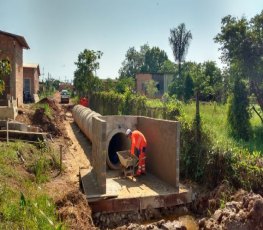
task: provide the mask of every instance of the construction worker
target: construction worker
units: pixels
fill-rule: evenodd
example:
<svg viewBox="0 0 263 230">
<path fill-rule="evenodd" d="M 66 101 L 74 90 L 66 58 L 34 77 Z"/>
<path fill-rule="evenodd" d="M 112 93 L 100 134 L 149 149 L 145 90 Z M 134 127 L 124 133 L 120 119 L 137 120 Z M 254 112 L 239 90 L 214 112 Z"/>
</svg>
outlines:
<svg viewBox="0 0 263 230">
<path fill-rule="evenodd" d="M 131 139 L 131 151 L 130 149 L 131 154 L 135 155 L 139 158 L 138 169 L 136 173 L 137 176 L 141 175 L 146 173 L 145 166 L 146 151 L 147 143 L 146 139 L 142 133 L 140 131 L 136 130 L 132 131 L 129 129 L 127 129 L 126 134 L 127 137 Z"/>
</svg>

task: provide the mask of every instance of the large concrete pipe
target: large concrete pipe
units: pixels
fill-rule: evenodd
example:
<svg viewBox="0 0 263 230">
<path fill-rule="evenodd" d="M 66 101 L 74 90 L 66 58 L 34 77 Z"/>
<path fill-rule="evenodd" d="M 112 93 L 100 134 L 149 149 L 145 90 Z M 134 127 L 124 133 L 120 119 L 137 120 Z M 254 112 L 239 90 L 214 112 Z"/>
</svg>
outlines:
<svg viewBox="0 0 263 230">
<path fill-rule="evenodd" d="M 107 154 L 106 158 L 107 164 L 111 169 L 120 169 L 121 167 L 117 153 L 117 151 L 119 151 L 126 150 L 130 148 L 130 142 L 128 138 L 126 137 L 125 133 L 126 129 L 113 129 L 107 136 L 107 143 L 106 141 Z"/>
<path fill-rule="evenodd" d="M 111 124 L 112 122 L 111 120 L 106 122 L 111 123 L 107 126 L 109 130 L 105 133 L 107 133 L 106 142 L 106 161 L 109 168 L 114 169 L 120 169 L 120 165 L 118 157 L 116 152 L 118 151 L 125 150 L 129 149 L 130 145 L 129 141 L 125 134 L 126 129 L 124 128 L 113 128 Z M 92 119 L 94 117 L 102 116 L 101 115 L 81 105 L 77 105 L 73 108 L 72 112 L 74 120 L 82 131 L 91 142 L 93 142 Z"/>
<path fill-rule="evenodd" d="M 101 116 L 100 114 L 95 112 L 88 108 L 81 105 L 77 105 L 73 107 L 72 113 L 73 117 L 78 126 L 81 130 L 88 138 L 92 143 L 93 138 L 92 133 L 92 118 L 95 117 Z"/>
</svg>

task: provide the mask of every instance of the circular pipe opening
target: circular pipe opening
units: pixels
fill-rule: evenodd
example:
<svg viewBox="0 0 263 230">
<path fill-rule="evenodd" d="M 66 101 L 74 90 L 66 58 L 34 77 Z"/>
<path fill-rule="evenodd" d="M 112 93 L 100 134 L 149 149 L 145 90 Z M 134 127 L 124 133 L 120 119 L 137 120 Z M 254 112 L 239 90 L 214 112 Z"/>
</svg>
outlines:
<svg viewBox="0 0 263 230">
<path fill-rule="evenodd" d="M 130 148 L 130 142 L 129 140 L 124 133 L 115 133 L 117 134 L 113 135 L 109 142 L 108 148 L 107 161 L 108 166 L 112 169 L 120 169 L 120 164 L 118 156 L 116 152 L 119 151 L 126 150 Z"/>
</svg>

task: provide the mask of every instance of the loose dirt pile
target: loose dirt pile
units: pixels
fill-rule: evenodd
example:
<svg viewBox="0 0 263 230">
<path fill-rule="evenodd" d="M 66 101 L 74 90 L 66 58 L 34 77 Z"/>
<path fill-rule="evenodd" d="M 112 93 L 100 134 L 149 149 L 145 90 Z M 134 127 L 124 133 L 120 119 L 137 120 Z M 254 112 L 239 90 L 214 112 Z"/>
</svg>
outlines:
<svg viewBox="0 0 263 230">
<path fill-rule="evenodd" d="M 251 230 L 249 229 L 259 230 L 263 229 L 263 199 L 260 195 L 252 193 L 248 193 L 240 191 L 232 198 L 236 201 L 226 202 L 225 208 L 216 210 L 211 218 L 205 218 L 199 221 L 199 225 L 200 229 L 212 230 L 217 229 L 245 230 Z"/>
<path fill-rule="evenodd" d="M 66 136 L 66 134 L 63 122 L 65 118 L 65 115 L 63 110 L 56 100 L 52 98 L 45 98 L 36 103 L 37 104 L 27 105 L 26 106 L 18 111 L 18 115 L 16 118 L 17 121 L 19 121 L 28 125 L 32 125 L 40 128 L 40 131 L 50 133 L 53 137 Z"/>
<path fill-rule="evenodd" d="M 212 191 L 207 191 L 207 189 L 194 185 L 194 189 L 193 195 L 194 199 L 191 206 L 191 211 L 196 214 L 202 216 L 207 216 L 211 213 L 212 213 L 219 208 L 220 208 L 221 202 L 221 201 L 230 200 L 232 194 L 233 194 L 234 190 L 230 185 L 228 182 L 224 182 L 218 186 Z"/>
<path fill-rule="evenodd" d="M 64 134 L 65 134 L 65 130 L 63 122 L 64 118 L 64 114 L 60 107 L 56 104 L 55 100 L 51 98 L 45 98 L 43 99 L 36 104 L 40 107 L 35 110 L 35 112 L 32 117 L 32 124 L 37 126 L 41 128 L 42 131 L 50 133 L 53 136 L 60 136 Z M 48 105 L 48 112 L 45 106 L 45 105 Z"/>
<path fill-rule="evenodd" d="M 68 226 L 72 229 L 86 230 L 87 229 L 98 229 L 94 227 L 93 222 L 91 216 L 91 211 L 88 205 L 88 203 L 86 197 L 81 193 L 77 190 L 76 192 L 76 190 L 69 193 L 62 199 L 57 201 L 56 204 L 58 211 L 59 216 L 62 221 L 65 221 Z"/>
</svg>

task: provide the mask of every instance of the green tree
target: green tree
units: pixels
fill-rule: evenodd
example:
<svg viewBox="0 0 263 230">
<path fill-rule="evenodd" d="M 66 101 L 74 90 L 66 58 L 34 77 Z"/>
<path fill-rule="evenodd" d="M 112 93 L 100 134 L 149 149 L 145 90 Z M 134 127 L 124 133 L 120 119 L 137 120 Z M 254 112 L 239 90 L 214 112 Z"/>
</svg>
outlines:
<svg viewBox="0 0 263 230">
<path fill-rule="evenodd" d="M 184 100 L 187 102 L 193 97 L 194 93 L 194 83 L 192 78 L 190 74 L 187 74 L 187 75 L 184 82 Z"/>
<path fill-rule="evenodd" d="M 125 77 L 127 78 L 121 78 L 117 81 L 115 89 L 116 92 L 121 93 L 125 93 L 129 88 L 129 92 L 130 91 L 134 90 L 135 86 L 135 82 L 134 78 L 130 77 Z"/>
<path fill-rule="evenodd" d="M 235 81 L 234 85 L 233 94 L 232 98 L 230 100 L 230 104 L 228 110 L 228 116 L 227 118 L 230 131 L 231 135 L 232 135 L 236 138 L 240 138 L 246 140 L 246 142 L 249 138 L 250 127 L 249 118 L 250 118 L 249 111 L 249 107 L 248 92 L 246 88 L 245 82 L 237 78 Z"/>
<path fill-rule="evenodd" d="M 165 60 L 162 65 L 160 69 L 160 73 L 168 73 L 173 74 L 175 75 L 178 70 L 177 71 L 177 66 L 176 64 L 172 62 L 168 59 L 169 60 Z"/>
<path fill-rule="evenodd" d="M 2 94 L 2 92 L 3 92 L 5 88 L 5 84 L 3 79 L 5 76 L 9 76 L 11 72 L 11 66 L 9 61 L 7 60 L 1 60 L 0 63 L 0 94 Z"/>
<path fill-rule="evenodd" d="M 176 28 L 170 30 L 170 34 L 169 41 L 170 44 L 174 55 L 175 61 L 176 62 L 178 62 L 178 69 L 179 77 L 181 77 L 181 67 L 182 63 L 184 60 L 188 50 L 188 48 L 190 44 L 190 40 L 192 39 L 192 35 L 190 31 L 187 31 L 184 23 L 182 23 Z"/>
<path fill-rule="evenodd" d="M 188 85 L 186 87 L 186 83 L 189 84 L 188 78 L 187 80 L 188 82 L 186 82 L 186 78 L 191 77 L 192 81 L 193 79 L 193 72 L 196 65 L 196 63 L 192 62 L 185 62 L 182 68 L 181 73 L 181 77 L 175 73 L 175 76 L 173 81 L 171 85 L 170 83 L 169 90 L 169 95 L 176 95 L 176 97 L 180 100 L 188 100 L 184 97 L 186 96 L 186 92 L 185 91 L 189 89 L 184 88 L 190 86 Z"/>
<path fill-rule="evenodd" d="M 263 112 L 263 77 L 262 79 L 263 71 L 263 35 L 262 31 L 263 19 L 263 11 L 254 17 L 249 21 L 244 17 L 239 19 L 230 15 L 227 16 L 222 19 L 221 33 L 220 33 L 215 37 L 215 41 L 221 45 L 222 55 L 222 60 L 230 66 L 238 66 L 238 67 L 242 73 L 244 79 L 248 79 L 251 91 L 255 94 L 258 104 Z"/>
<path fill-rule="evenodd" d="M 144 59 L 144 63 L 142 67 L 141 68 L 141 72 L 148 73 L 156 73 L 160 72 L 162 65 L 163 67 L 164 62 L 168 60 L 167 53 L 166 55 L 165 51 L 157 47 L 153 47 L 146 51 Z"/>
<path fill-rule="evenodd" d="M 141 46 L 139 51 L 136 50 L 135 47 L 130 47 L 127 52 L 125 56 L 125 60 L 122 62 L 122 66 L 119 71 L 120 78 L 127 77 L 131 77 L 135 78 L 136 74 L 140 72 L 143 65 L 144 65 L 145 55 L 146 53 L 150 48 L 148 44 L 144 44 L 146 45 Z"/>
<path fill-rule="evenodd" d="M 207 61 L 202 64 L 204 73 L 204 78 L 202 84 L 203 84 L 203 88 L 201 92 L 200 93 L 200 98 L 201 100 L 210 101 L 212 100 L 221 101 L 223 88 L 223 80 L 221 72 L 221 70 L 217 67 L 215 62 L 211 61 Z"/>
<path fill-rule="evenodd" d="M 74 81 L 73 81 L 75 88 L 79 96 L 88 95 L 89 97 L 91 93 L 100 90 L 102 86 L 101 80 L 97 77 L 95 75 L 96 70 L 99 69 L 99 64 L 98 59 L 100 59 L 103 53 L 100 51 L 88 50 L 86 49 L 78 55 L 78 61 L 76 62 L 75 63 L 77 67 L 76 71 L 74 73 Z"/>
</svg>

